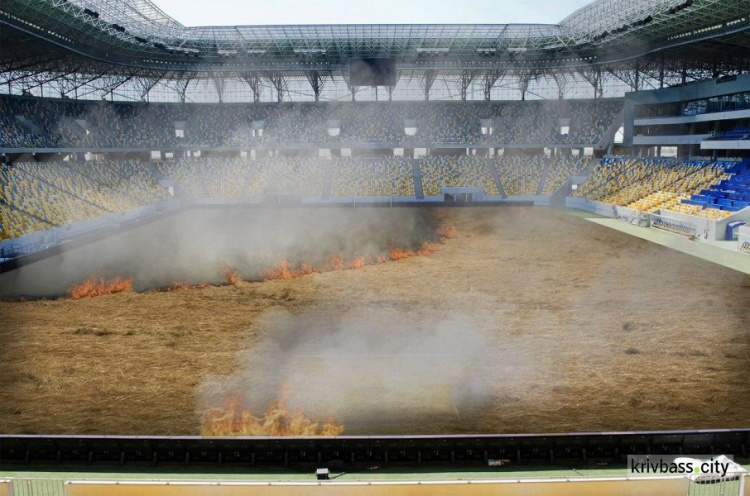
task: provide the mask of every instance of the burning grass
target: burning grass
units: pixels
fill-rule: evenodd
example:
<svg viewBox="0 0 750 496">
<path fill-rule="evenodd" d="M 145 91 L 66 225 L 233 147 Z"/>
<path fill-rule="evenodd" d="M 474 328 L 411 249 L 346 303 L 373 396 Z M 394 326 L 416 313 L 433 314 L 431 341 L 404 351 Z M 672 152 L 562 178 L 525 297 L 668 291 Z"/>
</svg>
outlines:
<svg viewBox="0 0 750 496">
<path fill-rule="evenodd" d="M 324 263 L 320 265 L 313 265 L 307 262 L 294 264 L 288 260 L 282 260 L 276 268 L 266 270 L 264 281 L 283 279 L 291 279 L 315 273 L 343 270 L 359 269 L 366 266 L 380 264 L 390 261 L 396 261 L 416 256 L 424 256 L 433 254 L 439 251 L 441 247 L 440 243 L 424 242 L 421 248 L 416 250 L 407 248 L 393 246 L 384 253 L 380 253 L 375 256 L 369 255 L 360 255 L 350 260 L 346 259 L 340 255 L 333 255 Z"/>
<path fill-rule="evenodd" d="M 133 279 L 129 278 L 121 278 L 119 277 L 109 280 L 103 277 L 91 277 L 80 283 L 71 285 L 68 291 L 68 296 L 75 300 L 88 297 L 93 297 L 124 292 L 129 292 L 133 291 Z"/>
<path fill-rule="evenodd" d="M 224 399 L 224 406 L 208 408 L 204 413 L 201 422 L 201 434 L 207 436 L 336 436 L 342 434 L 345 426 L 336 423 L 335 419 L 331 417 L 325 423 L 321 423 L 314 419 L 307 417 L 302 409 L 291 411 L 286 407 L 292 391 L 288 385 L 283 385 L 280 392 L 279 399 L 270 404 L 261 418 L 253 415 L 251 409 L 242 406 L 243 401 L 238 394 Z"/>
<path fill-rule="evenodd" d="M 390 261 L 396 261 L 417 256 L 427 256 L 439 252 L 445 242 L 450 239 L 454 239 L 457 235 L 457 231 L 453 225 L 447 222 L 444 216 L 433 215 L 434 241 L 423 241 L 418 248 L 400 246 L 393 240 L 389 240 L 387 250 L 377 254 L 359 255 L 347 261 L 342 255 L 331 255 L 325 263 L 317 265 L 306 262 L 295 264 L 287 260 L 282 260 L 276 268 L 266 270 L 264 280 L 291 279 L 311 274 L 339 270 L 358 269 L 366 266 L 384 263 Z"/>
<path fill-rule="evenodd" d="M 348 258 L 341 254 L 330 255 L 323 263 L 313 263 L 306 261 L 295 263 L 285 259 L 280 261 L 276 267 L 264 269 L 263 276 L 255 280 L 264 281 L 292 279 L 316 273 L 355 269 L 359 269 L 367 266 L 419 256 L 427 256 L 439 252 L 445 242 L 457 236 L 457 231 L 444 215 L 434 214 L 431 219 L 429 235 L 430 241 L 423 241 L 416 247 L 403 246 L 394 240 L 388 240 L 386 250 L 375 254 L 359 255 Z M 110 280 L 99 277 L 92 277 L 80 283 L 75 283 L 70 286 L 67 293 L 71 299 L 100 296 L 133 290 L 134 282 L 132 278 L 117 278 Z M 223 284 L 231 286 L 241 285 L 245 282 L 237 269 L 225 266 L 222 270 L 223 274 Z M 157 290 L 167 292 L 180 290 L 203 289 L 212 285 L 207 283 L 191 284 L 184 282 L 177 282 Z"/>
<path fill-rule="evenodd" d="M 224 271 L 224 277 L 227 285 L 237 285 L 241 280 L 239 275 L 237 271 L 229 268 L 224 268 L 223 273 Z"/>
</svg>

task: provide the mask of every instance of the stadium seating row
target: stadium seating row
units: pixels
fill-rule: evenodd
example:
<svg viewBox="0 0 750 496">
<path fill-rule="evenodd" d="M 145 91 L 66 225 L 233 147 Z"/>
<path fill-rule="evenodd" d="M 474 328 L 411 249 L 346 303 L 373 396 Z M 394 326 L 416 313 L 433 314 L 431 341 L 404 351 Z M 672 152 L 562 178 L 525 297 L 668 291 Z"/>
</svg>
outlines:
<svg viewBox="0 0 750 496">
<path fill-rule="evenodd" d="M 364 197 L 387 196 L 414 196 L 415 192 L 411 160 L 400 157 L 395 157 L 387 160 L 377 159 L 357 159 L 337 160 L 333 162 L 333 176 L 331 193 L 333 197 Z"/>
<path fill-rule="evenodd" d="M 338 158 L 332 159 L 278 156 L 254 160 L 243 157 L 208 156 L 146 162 L 115 160 L 42 162 L 22 162 L 0 168 L 0 240 L 117 212 L 125 211 L 173 198 L 156 178 L 170 181 L 178 195 L 193 198 L 258 200 L 270 195 L 291 195 L 309 198 L 330 198 L 415 196 L 414 166 L 419 169 L 425 196 L 441 196 L 443 187 L 479 188 L 488 196 L 501 195 L 493 173 L 494 166 L 506 195 L 534 195 L 543 190 L 545 194 L 552 194 L 574 173 L 586 165 L 571 156 L 546 159 L 540 156 L 503 156 L 492 159 L 463 155 L 459 156 L 430 156 L 416 160 L 399 157 L 373 158 Z M 546 169 L 547 183 L 541 183 Z"/>
<path fill-rule="evenodd" d="M 543 157 L 539 156 L 503 156 L 496 158 L 495 163 L 502 184 L 506 195 L 536 195 L 543 173 L 545 165 L 545 161 Z"/>
<path fill-rule="evenodd" d="M 552 158 L 547 178 L 542 193 L 543 195 L 548 196 L 553 194 L 572 176 L 582 173 L 590 164 L 593 158 L 589 157 L 576 157 L 563 155 Z"/>
<path fill-rule="evenodd" d="M 330 167 L 331 186 L 329 196 L 337 198 L 384 196 L 415 196 L 412 160 L 401 157 L 375 158 L 339 158 L 331 160 L 306 157 L 288 157 L 278 156 L 252 161 L 241 158 L 178 159 L 158 163 L 158 171 L 182 186 L 189 195 L 195 198 L 236 198 L 257 199 L 267 195 L 284 194 L 320 198 L 324 195 L 326 169 Z M 472 187 L 481 188 L 485 195 L 496 196 L 500 194 L 490 167 L 495 167 L 506 195 L 537 195 L 540 191 L 540 186 L 545 168 L 549 169 L 547 181 L 542 188 L 541 194 L 552 194 L 573 174 L 579 172 L 587 166 L 587 162 L 571 156 L 561 156 L 551 159 L 535 156 L 505 156 L 492 159 L 463 155 L 459 156 L 429 156 L 415 161 L 420 170 L 424 196 L 440 196 L 443 187 L 464 188 Z"/>
<path fill-rule="evenodd" d="M 260 161 L 254 164 L 255 170 L 251 172 L 253 176 L 247 191 L 247 197 L 253 199 L 272 194 L 288 194 L 313 198 L 322 198 L 324 193 L 325 171 L 328 160 L 315 158 L 299 158 L 274 157 Z"/>
<path fill-rule="evenodd" d="M 149 165 L 133 161 L 100 161 L 95 163 L 71 162 L 19 163 L 11 167 L 5 166 L 0 167 L 0 240 L 17 237 L 34 231 L 67 224 L 96 217 L 110 213 L 124 211 L 170 198 L 168 192 L 160 186 L 149 169 Z"/>
<path fill-rule="evenodd" d="M 441 195 L 443 187 L 454 187 L 458 188 L 473 187 L 481 187 L 485 195 L 500 195 L 497 186 L 492 176 L 486 159 L 472 156 L 430 156 L 419 161 L 422 179 L 422 184 L 425 196 L 432 196 Z"/>
<path fill-rule="evenodd" d="M 746 140 L 750 139 L 750 126 L 739 126 L 725 133 L 709 138 L 712 140 L 726 141 L 731 140 Z"/>
<path fill-rule="evenodd" d="M 279 104 L 238 105 L 222 104 L 164 104 L 87 102 L 0 96 L 0 147 L 19 148 L 31 147 L 152 148 L 186 145 L 206 147 L 225 146 L 249 146 L 288 144 L 384 143 L 393 146 L 422 143 L 480 144 L 591 144 L 599 141 L 622 105 L 621 100 L 581 101 L 482 102 L 379 103 Z M 406 133 L 407 122 L 415 127 L 412 132 Z"/>
<path fill-rule="evenodd" d="M 696 206 L 702 208 L 709 208 L 729 212 L 735 212 L 750 206 L 750 159 L 746 159 L 740 162 L 720 162 L 726 169 L 727 174 L 721 178 L 721 181 L 701 190 L 699 194 L 694 194 L 688 199 L 683 199 L 682 203 L 689 206 Z"/>
</svg>

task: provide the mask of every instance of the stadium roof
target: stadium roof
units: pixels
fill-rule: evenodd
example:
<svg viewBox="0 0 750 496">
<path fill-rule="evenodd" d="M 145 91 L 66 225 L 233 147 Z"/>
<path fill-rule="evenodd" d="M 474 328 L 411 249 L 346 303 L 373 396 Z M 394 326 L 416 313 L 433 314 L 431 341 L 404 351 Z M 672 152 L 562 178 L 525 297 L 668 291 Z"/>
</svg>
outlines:
<svg viewBox="0 0 750 496">
<path fill-rule="evenodd" d="M 186 27 L 169 16 L 150 0 L 0 0 L 0 92 L 44 95 L 44 89 L 61 97 L 148 100 L 151 93 L 170 94 L 163 98 L 189 101 L 188 92 L 201 101 L 223 101 L 225 95 L 244 93 L 240 100 L 267 101 L 355 98 L 360 83 L 351 80 L 350 61 L 362 58 L 387 58 L 395 61 L 396 83 L 385 87 L 389 100 L 398 86 L 402 98 L 414 99 L 414 88 L 426 100 L 434 87 L 448 97 L 493 99 L 493 88 L 511 91 L 507 97 L 524 99 L 528 91 L 541 98 L 570 95 L 615 96 L 623 90 L 605 91 L 623 85 L 631 90 L 662 87 L 750 71 L 750 0 L 596 0 L 555 24 L 351 25 L 298 25 Z"/>
<path fill-rule="evenodd" d="M 583 66 L 639 57 L 645 54 L 696 41 L 747 32 L 750 27 L 750 0 L 598 0 L 578 10 L 556 25 L 532 24 L 442 25 L 323 25 L 186 27 L 167 15 L 149 0 L 4 0 L 0 6 L 0 23 L 34 39 L 40 39 L 94 60 L 131 67 L 182 71 L 339 70 L 353 58 L 394 58 L 403 66 L 420 66 L 441 69 L 454 67 L 484 69 L 498 65 L 546 69 L 558 67 Z"/>
</svg>

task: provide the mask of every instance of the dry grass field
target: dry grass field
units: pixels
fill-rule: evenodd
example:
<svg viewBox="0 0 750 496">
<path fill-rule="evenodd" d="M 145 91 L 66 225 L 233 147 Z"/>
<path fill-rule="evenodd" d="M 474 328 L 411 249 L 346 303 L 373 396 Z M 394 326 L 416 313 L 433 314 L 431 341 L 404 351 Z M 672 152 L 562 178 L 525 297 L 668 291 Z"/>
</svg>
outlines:
<svg viewBox="0 0 750 496">
<path fill-rule="evenodd" d="M 334 416 L 346 434 L 442 434 L 722 428 L 750 427 L 750 277 L 548 208 L 502 208 L 442 209 L 459 233 L 436 253 L 352 269 L 316 273 L 297 278 L 162 292 L 130 292 L 79 300 L 64 298 L 0 303 L 0 433 L 67 434 L 199 434 L 204 410 L 236 392 L 251 400 L 254 413 L 259 415 L 283 383 L 291 385 L 290 405 L 320 419 Z M 414 215 L 390 210 L 381 215 Z"/>
</svg>

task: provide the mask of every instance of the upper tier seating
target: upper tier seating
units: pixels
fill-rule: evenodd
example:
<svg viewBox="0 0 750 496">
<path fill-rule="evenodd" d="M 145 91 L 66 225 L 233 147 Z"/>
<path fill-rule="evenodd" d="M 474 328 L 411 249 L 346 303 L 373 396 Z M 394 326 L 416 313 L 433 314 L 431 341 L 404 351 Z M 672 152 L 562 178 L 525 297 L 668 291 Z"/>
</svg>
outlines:
<svg viewBox="0 0 750 496">
<path fill-rule="evenodd" d="M 160 104 L 80 101 L 2 96 L 0 100 L 0 147 L 17 148 L 132 148 L 171 149 L 183 146 L 216 147 L 250 147 L 262 144 L 280 146 L 340 144 L 383 144 L 398 146 L 439 143 L 452 144 L 591 144 L 599 141 L 622 106 L 622 100 L 497 102 L 381 102 L 246 104 Z M 416 127 L 412 135 L 406 133 L 407 122 Z M 482 135 L 482 121 L 491 123 L 485 131 L 493 131 Z"/>
<path fill-rule="evenodd" d="M 739 126 L 725 133 L 709 138 L 712 140 L 728 141 L 731 140 L 750 140 L 750 126 Z"/>
</svg>

